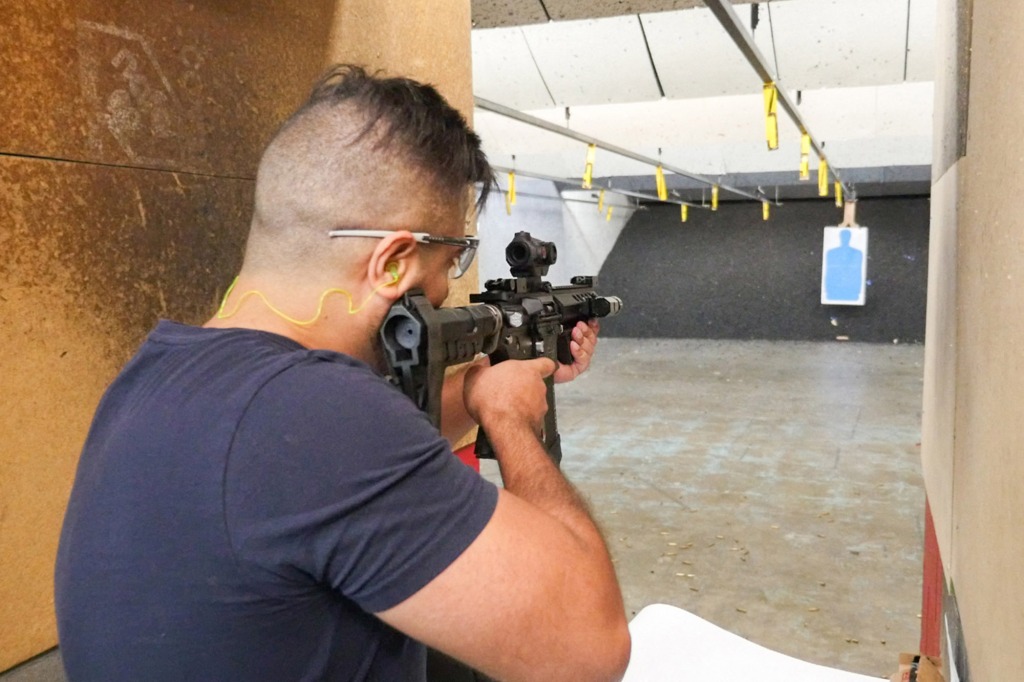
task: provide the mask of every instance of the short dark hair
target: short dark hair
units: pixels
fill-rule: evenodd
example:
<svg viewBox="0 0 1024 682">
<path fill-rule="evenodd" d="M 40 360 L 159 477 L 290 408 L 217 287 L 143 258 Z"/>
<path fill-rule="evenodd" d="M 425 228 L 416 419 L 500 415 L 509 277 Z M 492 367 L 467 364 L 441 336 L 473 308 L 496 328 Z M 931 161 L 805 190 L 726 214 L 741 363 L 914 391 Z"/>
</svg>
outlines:
<svg viewBox="0 0 1024 682">
<path fill-rule="evenodd" d="M 479 136 L 471 130 L 464 116 L 449 104 L 433 86 L 406 78 L 381 76 L 380 72 L 370 73 L 363 67 L 349 64 L 338 64 L 329 68 L 316 84 L 307 100 L 282 127 L 315 107 L 351 104 L 366 118 L 366 124 L 354 142 L 373 132 L 377 135 L 376 148 L 396 152 L 421 170 L 432 175 L 442 188 L 454 193 L 463 191 L 467 185 L 479 183 L 481 187 L 476 206 L 482 208 L 496 178 L 482 149 Z"/>
</svg>

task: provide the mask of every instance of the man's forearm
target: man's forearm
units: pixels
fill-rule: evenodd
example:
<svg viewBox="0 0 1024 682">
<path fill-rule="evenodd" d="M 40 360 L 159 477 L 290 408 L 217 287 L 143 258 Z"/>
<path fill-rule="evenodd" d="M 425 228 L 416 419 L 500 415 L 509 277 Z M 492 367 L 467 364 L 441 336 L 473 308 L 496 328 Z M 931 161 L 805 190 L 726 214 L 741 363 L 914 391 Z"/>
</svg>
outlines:
<svg viewBox="0 0 1024 682">
<path fill-rule="evenodd" d="M 567 480 L 548 455 L 539 439 L 526 429 L 499 426 L 488 430 L 488 436 L 495 451 L 505 489 L 511 493 L 549 514 L 564 525 L 582 542 L 592 549 L 598 549 L 607 556 L 605 543 L 585 501 Z"/>
</svg>

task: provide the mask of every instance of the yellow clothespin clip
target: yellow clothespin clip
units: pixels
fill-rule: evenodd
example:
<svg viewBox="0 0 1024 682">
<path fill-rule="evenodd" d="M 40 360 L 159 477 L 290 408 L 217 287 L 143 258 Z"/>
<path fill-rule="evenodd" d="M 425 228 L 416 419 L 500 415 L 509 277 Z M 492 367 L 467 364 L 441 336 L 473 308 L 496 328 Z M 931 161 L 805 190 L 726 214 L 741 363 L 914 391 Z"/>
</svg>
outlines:
<svg viewBox="0 0 1024 682">
<path fill-rule="evenodd" d="M 592 186 L 593 168 L 596 155 L 596 144 L 589 144 L 586 157 L 586 164 L 581 187 L 585 189 L 590 189 Z"/>
<path fill-rule="evenodd" d="M 598 203 L 597 205 L 599 213 L 604 213 L 604 207 L 605 189 L 601 189 L 598 199 Z"/>
<path fill-rule="evenodd" d="M 506 195 L 506 208 L 508 215 L 511 215 L 512 207 L 516 202 L 515 171 L 511 170 L 508 174 L 508 187 Z"/>
<path fill-rule="evenodd" d="M 711 211 L 717 211 L 718 207 L 719 188 L 717 184 L 712 186 L 711 201 Z"/>
<path fill-rule="evenodd" d="M 606 216 L 606 222 L 610 222 L 612 216 L 613 210 L 613 206 L 609 205 Z"/>
<path fill-rule="evenodd" d="M 836 207 L 843 207 L 843 188 L 841 183 L 837 180 L 835 183 L 835 191 Z"/>
<path fill-rule="evenodd" d="M 762 216 L 764 221 L 769 220 L 770 214 L 770 204 L 766 201 L 762 201 Z"/>
<path fill-rule="evenodd" d="M 657 196 L 661 201 L 665 201 L 668 197 L 667 187 L 662 166 L 659 164 L 656 168 L 656 178 Z"/>
<path fill-rule="evenodd" d="M 769 151 L 778 149 L 779 145 L 777 113 L 778 93 L 775 83 L 768 83 L 763 86 L 764 105 L 766 121 L 766 134 L 767 144 Z"/>
<path fill-rule="evenodd" d="M 811 142 L 809 134 L 804 132 L 801 138 L 801 149 L 800 166 L 799 179 L 805 181 L 810 179 L 809 170 L 809 157 L 811 149 Z"/>
<path fill-rule="evenodd" d="M 828 164 L 826 159 L 823 157 L 819 159 L 818 180 L 818 188 L 819 196 L 823 197 L 828 196 Z"/>
<path fill-rule="evenodd" d="M 688 217 L 688 206 L 685 204 L 681 204 L 681 222 L 686 224 Z"/>
</svg>

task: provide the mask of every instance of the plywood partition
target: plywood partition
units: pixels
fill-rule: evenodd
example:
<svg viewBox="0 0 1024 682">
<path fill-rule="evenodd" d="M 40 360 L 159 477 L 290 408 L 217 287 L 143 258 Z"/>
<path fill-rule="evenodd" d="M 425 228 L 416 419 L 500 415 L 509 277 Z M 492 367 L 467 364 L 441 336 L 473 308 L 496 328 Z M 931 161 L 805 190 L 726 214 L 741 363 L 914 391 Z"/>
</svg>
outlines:
<svg viewBox="0 0 1024 682">
<path fill-rule="evenodd" d="M 124 2 L 42 0 L 0 5 L 0 64 L 0 256 L 0 544 L 0 671 L 56 644 L 51 579 L 57 538 L 78 455 L 93 411 L 105 386 L 159 317 L 195 322 L 205 319 L 237 268 L 249 216 L 254 171 L 259 152 L 278 122 L 298 103 L 325 62 L 334 1 L 288 2 Z"/>
<path fill-rule="evenodd" d="M 953 449 L 956 393 L 957 309 L 957 238 L 960 160 L 966 152 L 967 95 L 970 67 L 968 54 L 970 14 L 961 11 L 962 0 L 939 0 L 937 16 L 935 111 L 930 229 L 922 439 L 923 469 L 939 547 L 946 575 L 950 574 L 952 555 L 954 464 Z"/>
<path fill-rule="evenodd" d="M 1024 180 L 1024 138 L 1017 133 L 1024 104 L 1024 48 L 1009 27 L 1024 27 L 1024 5 L 1000 0 L 942 1 L 940 19 L 956 28 L 939 35 L 959 58 L 937 74 L 938 148 L 936 154 L 932 236 L 933 270 L 930 280 L 923 454 L 926 479 L 947 578 L 958 609 L 948 613 L 956 657 L 967 656 L 971 680 L 999 680 L 1018 675 L 1019 644 L 1024 631 L 1024 586 L 1017 577 L 1024 557 L 1021 529 L 1024 525 L 1024 432 L 1021 428 L 1020 396 L 1024 390 L 1024 356 L 1019 347 L 1024 328 L 1024 237 L 1018 191 Z M 955 632 L 962 632 L 965 653 L 956 642 Z"/>
<path fill-rule="evenodd" d="M 1024 584 L 1018 578 L 1024 554 L 1021 530 L 1024 526 L 1024 430 L 1021 426 L 1021 396 L 1024 392 L 1024 353 L 1020 352 L 1024 329 L 1024 234 L 1019 194 L 1024 178 L 1024 136 L 1018 135 L 1024 103 L 1024 47 L 1006 27 L 1024 27 L 1024 5 L 996 0 L 973 0 L 967 155 L 961 163 L 958 245 L 957 386 L 954 457 L 954 531 L 952 573 L 974 680 L 995 680 L 1014 675 L 1024 624 Z"/>
<path fill-rule="evenodd" d="M 331 61 L 362 64 L 374 69 L 380 69 L 388 74 L 405 76 L 435 85 L 444 97 L 471 120 L 473 105 L 470 31 L 471 27 L 470 2 L 460 0 L 449 2 L 404 2 L 400 0 L 339 0 L 333 24 L 329 57 Z"/>
</svg>

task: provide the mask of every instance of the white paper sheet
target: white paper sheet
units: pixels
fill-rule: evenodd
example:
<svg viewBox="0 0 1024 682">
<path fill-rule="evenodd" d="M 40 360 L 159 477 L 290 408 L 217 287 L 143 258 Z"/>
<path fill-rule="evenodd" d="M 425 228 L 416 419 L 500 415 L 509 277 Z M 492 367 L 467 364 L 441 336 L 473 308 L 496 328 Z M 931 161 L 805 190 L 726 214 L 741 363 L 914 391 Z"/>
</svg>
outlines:
<svg viewBox="0 0 1024 682">
<path fill-rule="evenodd" d="M 632 638 L 631 660 L 623 682 L 877 682 L 881 679 L 843 671 L 814 664 L 765 648 L 719 627 L 687 611 L 664 604 L 645 606 L 629 625 Z"/>
</svg>

